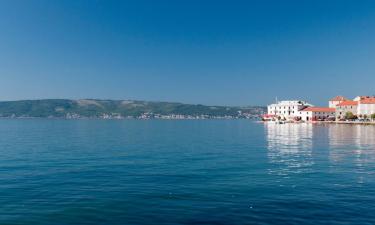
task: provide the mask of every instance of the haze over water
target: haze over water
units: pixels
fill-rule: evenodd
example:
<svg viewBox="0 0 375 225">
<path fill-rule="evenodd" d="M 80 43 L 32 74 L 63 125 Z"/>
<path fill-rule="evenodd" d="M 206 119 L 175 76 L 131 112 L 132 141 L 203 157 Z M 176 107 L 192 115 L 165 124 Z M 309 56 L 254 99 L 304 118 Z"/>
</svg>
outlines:
<svg viewBox="0 0 375 225">
<path fill-rule="evenodd" d="M 201 224 L 375 224 L 375 126 L 292 124 L 281 125 L 256 123 L 245 120 L 199 120 L 167 121 L 152 120 L 146 121 L 131 120 L 117 121 L 93 120 L 0 120 L 0 224 Z"/>
</svg>

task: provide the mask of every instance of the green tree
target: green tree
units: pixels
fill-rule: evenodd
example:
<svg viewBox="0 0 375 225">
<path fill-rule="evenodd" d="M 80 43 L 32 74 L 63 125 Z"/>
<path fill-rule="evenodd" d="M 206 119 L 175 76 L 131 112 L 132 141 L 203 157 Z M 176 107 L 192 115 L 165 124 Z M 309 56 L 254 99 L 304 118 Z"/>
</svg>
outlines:
<svg viewBox="0 0 375 225">
<path fill-rule="evenodd" d="M 371 119 L 374 120 L 375 120 L 375 113 L 371 115 Z"/>
<path fill-rule="evenodd" d="M 357 118 L 358 117 L 351 112 L 346 112 L 345 117 L 345 119 L 352 120 Z"/>
</svg>

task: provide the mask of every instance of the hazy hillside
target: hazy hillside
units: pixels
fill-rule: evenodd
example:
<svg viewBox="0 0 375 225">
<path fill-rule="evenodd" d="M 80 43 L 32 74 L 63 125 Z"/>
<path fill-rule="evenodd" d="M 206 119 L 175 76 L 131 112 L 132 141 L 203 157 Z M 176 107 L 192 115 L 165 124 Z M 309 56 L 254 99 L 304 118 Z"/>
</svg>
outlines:
<svg viewBox="0 0 375 225">
<path fill-rule="evenodd" d="M 147 117 L 177 115 L 191 116 L 193 117 L 205 115 L 209 117 L 246 117 L 260 115 L 266 109 L 263 107 L 236 107 L 214 106 L 195 105 L 189 104 L 162 102 L 134 101 L 128 100 L 123 101 L 117 100 L 95 100 L 91 99 L 79 100 L 46 99 L 48 100 L 32 100 L 12 101 L 0 102 L 0 117 L 46 117 L 69 118 L 118 118 L 133 117 L 137 118 L 142 116 Z"/>
</svg>

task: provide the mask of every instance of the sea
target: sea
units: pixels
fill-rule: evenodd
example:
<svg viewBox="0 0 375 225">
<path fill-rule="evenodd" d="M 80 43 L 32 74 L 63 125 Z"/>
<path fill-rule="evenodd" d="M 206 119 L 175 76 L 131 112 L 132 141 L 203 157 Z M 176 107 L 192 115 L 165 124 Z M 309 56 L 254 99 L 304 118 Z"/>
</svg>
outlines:
<svg viewBox="0 0 375 225">
<path fill-rule="evenodd" d="M 375 224 L 375 126 L 338 124 L 270 124 L 244 120 L 69 120 L 47 119 L 0 119 L 0 225 L 32 224 L 53 225 L 108 224 L 171 224 L 281 224 Z"/>
</svg>

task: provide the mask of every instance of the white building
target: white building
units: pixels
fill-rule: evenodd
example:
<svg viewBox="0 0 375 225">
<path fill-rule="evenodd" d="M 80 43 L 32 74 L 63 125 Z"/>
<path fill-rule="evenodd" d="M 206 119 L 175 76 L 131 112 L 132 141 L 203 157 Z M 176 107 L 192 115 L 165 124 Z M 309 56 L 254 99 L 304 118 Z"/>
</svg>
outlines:
<svg viewBox="0 0 375 225">
<path fill-rule="evenodd" d="M 359 115 L 358 112 L 358 101 L 354 101 L 348 100 L 346 101 L 344 101 L 336 105 L 336 119 L 344 119 L 346 114 L 349 112 L 350 112 L 354 115 Z"/>
<path fill-rule="evenodd" d="M 318 121 L 319 120 L 335 120 L 345 119 L 346 114 L 350 112 L 360 118 L 365 115 L 369 118 L 373 114 L 375 114 L 375 96 L 371 97 L 367 96 L 358 96 L 353 100 L 349 100 L 341 95 L 329 100 L 329 107 L 314 107 L 310 104 L 304 101 L 295 100 L 281 101 L 274 104 L 268 105 L 268 114 L 264 116 L 269 120 L 278 118 L 286 120 Z"/>
<path fill-rule="evenodd" d="M 329 101 L 329 108 L 335 108 L 336 106 L 337 105 L 344 101 L 345 101 L 349 100 L 342 96 L 336 96 L 336 97 L 330 100 Z"/>
<path fill-rule="evenodd" d="M 267 110 L 268 108 L 268 115 L 274 115 L 281 118 L 282 119 L 290 120 L 300 116 L 299 111 L 312 106 L 312 105 L 304 101 L 294 100 L 290 100 L 292 101 L 280 101 L 274 104 L 268 105 Z"/>
<path fill-rule="evenodd" d="M 369 117 L 373 114 L 375 114 L 375 97 L 370 97 L 372 98 L 367 98 L 359 101 L 357 113 L 357 115 L 365 115 Z"/>
<path fill-rule="evenodd" d="M 347 100 L 343 101 L 336 105 L 336 118 L 339 119 L 345 119 L 346 112 L 350 112 L 359 117 L 365 115 L 368 117 L 375 113 L 375 97 L 365 96 L 359 96 L 353 99 L 353 101 L 349 100 Z"/>
<path fill-rule="evenodd" d="M 301 120 L 304 121 L 309 121 L 326 120 L 330 118 L 334 119 L 335 117 L 335 113 L 336 109 L 335 108 L 321 107 L 309 107 L 304 109 L 299 112 Z"/>
</svg>

